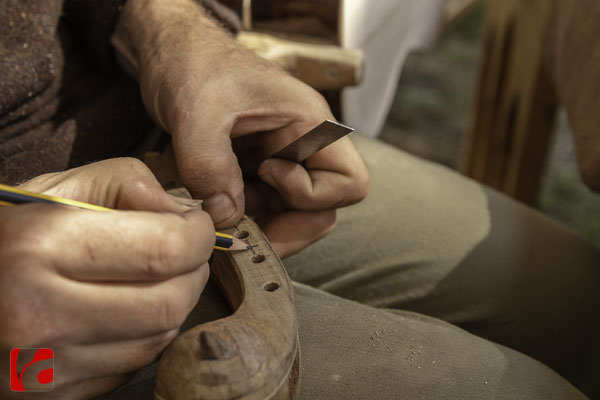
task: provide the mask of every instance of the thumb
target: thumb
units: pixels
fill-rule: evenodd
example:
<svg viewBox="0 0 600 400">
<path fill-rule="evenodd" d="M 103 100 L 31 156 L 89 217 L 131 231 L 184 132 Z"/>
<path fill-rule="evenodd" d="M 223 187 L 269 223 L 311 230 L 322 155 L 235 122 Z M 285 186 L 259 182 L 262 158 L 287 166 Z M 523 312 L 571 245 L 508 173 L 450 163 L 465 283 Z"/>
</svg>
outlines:
<svg viewBox="0 0 600 400">
<path fill-rule="evenodd" d="M 152 211 L 182 213 L 199 206 L 201 202 L 172 196 L 165 192 L 149 169 L 139 160 L 132 158 L 116 158 L 97 162 L 62 172 L 42 175 L 20 185 L 22 189 L 53 196 L 63 197 L 115 209 Z"/>
<path fill-rule="evenodd" d="M 216 126 L 197 124 L 193 134 L 189 132 L 179 132 L 173 135 L 173 142 L 178 170 L 183 184 L 191 193 L 193 198 L 203 199 L 203 209 L 210 214 L 216 227 L 219 228 L 231 226 L 240 220 L 244 212 L 244 198 L 242 173 L 236 156 L 233 151 L 229 134 L 232 128 L 227 125 Z"/>
</svg>

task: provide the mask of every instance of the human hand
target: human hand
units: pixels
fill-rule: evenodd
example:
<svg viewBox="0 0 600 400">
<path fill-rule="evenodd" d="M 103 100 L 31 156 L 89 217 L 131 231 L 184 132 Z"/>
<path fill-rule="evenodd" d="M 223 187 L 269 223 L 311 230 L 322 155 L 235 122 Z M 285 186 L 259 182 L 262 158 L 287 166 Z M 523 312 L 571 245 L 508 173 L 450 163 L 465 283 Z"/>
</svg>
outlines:
<svg viewBox="0 0 600 400">
<path fill-rule="evenodd" d="M 21 188 L 55 196 L 61 196 L 112 208 L 142 211 L 99 212 L 58 205 L 32 204 L 0 208 L 0 321 L 0 351 L 7 356 L 11 348 L 52 348 L 54 352 L 54 391 L 45 394 L 44 398 L 63 399 L 89 398 L 112 389 L 127 379 L 129 373 L 153 361 L 177 334 L 180 326 L 197 301 L 209 275 L 207 262 L 214 245 L 214 229 L 210 216 L 188 200 L 175 198 L 164 192 L 154 177 L 142 163 L 133 159 L 112 159 L 63 172 L 44 175 L 23 184 Z M 40 392 L 10 392 L 7 362 L 0 364 L 0 398 L 39 398 Z M 24 387 L 36 383 L 36 375 L 24 373 Z"/>
<path fill-rule="evenodd" d="M 258 157 L 272 154 L 325 120 L 333 117 L 324 99 L 316 91 L 240 46 L 214 23 L 190 0 L 177 0 L 167 6 L 152 0 L 128 1 L 117 28 L 118 43 L 128 43 L 117 47 L 134 49 L 125 58 L 133 59 L 146 107 L 157 123 L 172 134 L 177 164 L 183 182 L 195 198 L 205 199 L 204 206 L 218 227 L 229 226 L 238 221 L 247 206 L 249 213 L 257 213 L 265 218 L 258 221 L 280 257 L 292 254 L 331 231 L 335 222 L 335 209 L 360 201 L 369 191 L 369 179 L 365 165 L 349 139 L 344 138 L 307 159 L 303 165 L 279 159 L 267 159 L 257 169 L 262 185 L 244 185 L 243 178 L 254 171 L 242 171 L 243 157 L 249 154 Z"/>
</svg>

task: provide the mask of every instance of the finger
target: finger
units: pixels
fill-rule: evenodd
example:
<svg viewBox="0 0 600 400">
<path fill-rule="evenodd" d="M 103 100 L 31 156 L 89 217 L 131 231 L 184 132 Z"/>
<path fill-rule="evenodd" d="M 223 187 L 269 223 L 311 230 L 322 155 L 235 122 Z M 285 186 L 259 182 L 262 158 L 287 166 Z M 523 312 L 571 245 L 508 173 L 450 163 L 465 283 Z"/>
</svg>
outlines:
<svg viewBox="0 0 600 400">
<path fill-rule="evenodd" d="M 130 210 L 140 210 L 182 213 L 201 204 L 194 200 L 174 198 L 165 192 L 150 170 L 139 160 L 132 158 L 116 158 L 90 164 L 63 172 L 42 175 L 22 184 L 21 188 L 53 196 L 63 197 L 111 208 Z"/>
<path fill-rule="evenodd" d="M 130 283 L 122 284 L 79 282 L 60 277 L 55 280 L 50 279 L 45 285 L 52 285 L 54 295 L 46 300 L 45 308 L 53 311 L 52 319 L 47 325 L 51 327 L 47 343 L 70 343 L 83 345 L 107 342 L 141 339 L 179 328 L 196 304 L 209 276 L 209 264 L 205 264 L 195 270 L 160 282 L 141 284 Z"/>
<path fill-rule="evenodd" d="M 280 258 L 284 258 L 292 255 L 325 236 L 333 230 L 335 226 L 336 216 L 336 210 L 329 210 L 318 212 L 306 212 L 292 211 L 281 214 L 271 218 L 259 220 L 257 222 L 269 240 L 273 248 Z"/>
<path fill-rule="evenodd" d="M 297 210 L 316 211 L 340 207 L 356 203 L 366 196 L 370 187 L 370 183 L 367 170 L 360 156 L 350 141 L 346 137 L 318 152 L 306 161 L 306 170 L 301 164 L 279 159 L 267 159 L 261 165 L 258 172 L 261 178 L 280 192 L 287 206 Z"/>
<path fill-rule="evenodd" d="M 24 251 L 32 255 L 38 254 L 41 259 L 53 265 L 60 274 L 76 280 L 133 281 L 143 282 L 161 280 L 195 269 L 206 262 L 212 253 L 215 242 L 215 232 L 210 216 L 201 210 L 192 210 L 182 214 L 141 212 L 136 211 L 101 212 L 44 204 L 31 204 L 19 206 L 19 212 L 8 223 L 15 227 L 6 235 L 18 245 L 13 251 Z"/>
<path fill-rule="evenodd" d="M 179 128 L 181 131 L 174 135 L 174 148 L 178 168 L 183 183 L 195 198 L 204 199 L 203 207 L 211 216 L 216 226 L 221 227 L 231 226 L 241 218 L 244 212 L 244 200 L 242 174 L 236 157 L 233 152 L 229 136 L 231 125 L 225 123 L 218 125 L 213 117 L 213 121 L 198 121 L 192 126 L 186 126 Z M 191 134 L 195 132 L 201 133 Z"/>
<path fill-rule="evenodd" d="M 68 345 L 62 348 L 55 349 L 55 363 L 68 366 L 68 370 L 59 371 L 68 376 L 68 381 L 72 384 L 111 374 L 127 374 L 155 361 L 160 354 L 179 333 L 178 329 L 162 332 L 152 336 L 136 339 L 85 345 Z"/>
</svg>

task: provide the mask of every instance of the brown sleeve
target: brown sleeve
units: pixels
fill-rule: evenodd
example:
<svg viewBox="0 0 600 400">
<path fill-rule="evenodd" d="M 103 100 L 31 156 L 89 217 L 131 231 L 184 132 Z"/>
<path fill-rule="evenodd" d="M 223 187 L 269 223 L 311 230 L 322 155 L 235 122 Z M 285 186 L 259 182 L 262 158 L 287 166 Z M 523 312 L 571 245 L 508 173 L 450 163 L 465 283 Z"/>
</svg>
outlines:
<svg viewBox="0 0 600 400">
<path fill-rule="evenodd" d="M 63 10 L 64 19 L 69 28 L 82 43 L 87 55 L 99 69 L 106 71 L 112 69 L 115 65 L 109 39 L 112 33 L 120 12 L 127 0 L 65 0 Z M 233 33 L 237 32 L 241 25 L 235 12 L 215 0 L 194 0 L 200 5 L 206 9 L 211 16 L 221 23 L 224 28 Z"/>
</svg>

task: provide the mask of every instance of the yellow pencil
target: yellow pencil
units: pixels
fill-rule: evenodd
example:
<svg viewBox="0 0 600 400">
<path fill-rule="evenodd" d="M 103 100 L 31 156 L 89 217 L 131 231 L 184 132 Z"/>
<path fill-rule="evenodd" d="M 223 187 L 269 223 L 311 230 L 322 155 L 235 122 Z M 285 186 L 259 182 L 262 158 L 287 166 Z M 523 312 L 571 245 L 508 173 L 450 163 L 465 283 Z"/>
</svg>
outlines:
<svg viewBox="0 0 600 400">
<path fill-rule="evenodd" d="M 16 188 L 8 185 L 0 184 L 0 206 L 16 206 L 22 204 L 37 202 L 38 203 L 61 204 L 86 209 L 98 211 L 117 211 L 113 209 L 65 198 L 50 196 L 45 195 Z M 227 234 L 217 232 L 214 248 L 220 250 L 249 250 L 251 246 L 239 239 Z"/>
</svg>

